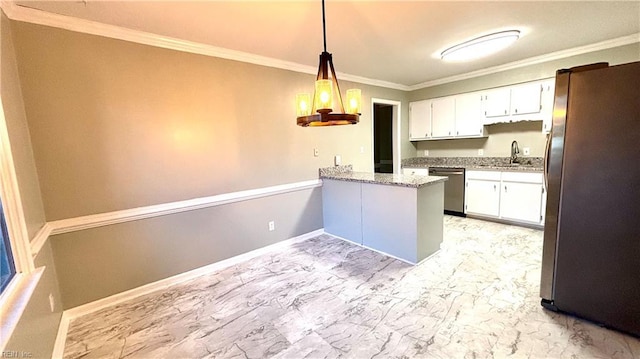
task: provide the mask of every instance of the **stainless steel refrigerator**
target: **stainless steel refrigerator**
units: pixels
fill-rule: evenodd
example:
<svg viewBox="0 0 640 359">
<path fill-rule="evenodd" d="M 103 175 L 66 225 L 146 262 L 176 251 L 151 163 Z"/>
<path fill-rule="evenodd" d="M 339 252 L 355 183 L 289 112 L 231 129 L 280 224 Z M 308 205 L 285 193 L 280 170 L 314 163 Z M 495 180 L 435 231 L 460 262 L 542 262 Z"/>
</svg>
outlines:
<svg viewBox="0 0 640 359">
<path fill-rule="evenodd" d="M 552 131 L 549 136 L 545 164 L 545 182 L 547 186 L 547 201 L 543 248 L 541 287 L 542 304 L 545 308 L 573 315 L 640 337 L 640 62 L 612 66 L 602 63 L 557 71 Z"/>
</svg>

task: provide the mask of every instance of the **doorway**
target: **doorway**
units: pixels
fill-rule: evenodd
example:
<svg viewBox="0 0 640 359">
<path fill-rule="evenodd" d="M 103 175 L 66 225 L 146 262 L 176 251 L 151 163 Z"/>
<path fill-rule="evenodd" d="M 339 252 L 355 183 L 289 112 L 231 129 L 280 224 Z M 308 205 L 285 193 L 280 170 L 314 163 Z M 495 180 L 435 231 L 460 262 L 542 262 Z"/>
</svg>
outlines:
<svg viewBox="0 0 640 359">
<path fill-rule="evenodd" d="M 400 130 L 400 102 L 396 101 L 379 99 L 372 99 L 372 140 L 373 168 L 375 173 L 400 173 L 400 142 L 399 138 Z"/>
</svg>

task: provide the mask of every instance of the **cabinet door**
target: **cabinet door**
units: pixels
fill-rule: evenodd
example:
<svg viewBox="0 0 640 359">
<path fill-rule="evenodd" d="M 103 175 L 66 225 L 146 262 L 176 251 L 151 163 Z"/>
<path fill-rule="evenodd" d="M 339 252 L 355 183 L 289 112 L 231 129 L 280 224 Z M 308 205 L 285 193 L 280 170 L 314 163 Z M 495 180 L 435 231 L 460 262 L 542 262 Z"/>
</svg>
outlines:
<svg viewBox="0 0 640 359">
<path fill-rule="evenodd" d="M 442 138 L 451 137 L 454 135 L 455 123 L 455 97 L 452 96 L 448 97 L 440 98 L 432 100 L 432 138 Z"/>
<path fill-rule="evenodd" d="M 485 117 L 491 118 L 496 117 L 505 117 L 509 115 L 510 105 L 510 89 L 507 87 L 503 88 L 499 88 L 491 90 L 485 92 L 483 104 Z"/>
<path fill-rule="evenodd" d="M 499 213 L 500 199 L 499 181 L 471 179 L 467 179 L 465 191 L 465 213 L 472 214 L 476 214 L 488 216 L 498 217 Z"/>
<path fill-rule="evenodd" d="M 429 138 L 431 135 L 431 101 L 427 100 L 422 101 L 412 102 L 409 105 L 409 133 L 410 140 L 416 140 Z"/>
<path fill-rule="evenodd" d="M 542 85 L 543 87 L 542 92 L 542 107 L 541 114 L 543 122 L 543 127 L 542 129 L 544 133 L 549 133 L 551 130 L 553 113 L 553 109 L 555 97 L 555 79 L 551 79 L 543 82 Z"/>
<path fill-rule="evenodd" d="M 511 90 L 510 113 L 513 115 L 536 114 L 541 112 L 542 88 L 542 84 L 539 82 L 536 82 L 513 86 Z"/>
<path fill-rule="evenodd" d="M 455 99 L 455 126 L 456 136 L 481 136 L 483 133 L 482 95 L 479 93 L 470 93 L 468 94 L 458 95 Z"/>
<path fill-rule="evenodd" d="M 540 218 L 542 199 L 542 184 L 523 183 L 503 181 L 501 186 L 500 205 L 500 217 L 504 219 L 540 224 L 541 218 Z"/>
</svg>

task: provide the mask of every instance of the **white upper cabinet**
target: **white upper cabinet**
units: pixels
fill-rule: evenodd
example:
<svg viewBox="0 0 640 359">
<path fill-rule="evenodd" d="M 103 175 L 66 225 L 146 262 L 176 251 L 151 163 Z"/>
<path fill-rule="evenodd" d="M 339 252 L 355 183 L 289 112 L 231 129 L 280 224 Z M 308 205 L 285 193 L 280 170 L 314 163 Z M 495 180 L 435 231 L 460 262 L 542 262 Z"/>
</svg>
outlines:
<svg viewBox="0 0 640 359">
<path fill-rule="evenodd" d="M 536 81 L 488 90 L 485 92 L 483 96 L 485 116 L 484 124 L 525 121 L 543 121 L 543 131 L 548 132 L 550 129 L 553 103 L 554 79 L 546 79 L 548 80 Z M 545 131 L 544 126 L 548 127 Z"/>
<path fill-rule="evenodd" d="M 542 109 L 541 103 L 542 95 L 542 84 L 538 82 L 530 83 L 514 86 L 511 89 L 510 114 L 513 115 L 519 115 L 539 113 Z"/>
<path fill-rule="evenodd" d="M 410 102 L 410 122 L 409 126 L 410 140 L 433 140 L 457 138 L 484 137 L 486 132 L 484 126 L 491 124 L 524 121 L 543 121 L 542 131 L 547 133 L 551 130 L 555 83 L 555 78 L 536 81 L 475 92 L 466 93 L 414 102 Z"/>
<path fill-rule="evenodd" d="M 482 136 L 484 131 L 483 123 L 482 102 L 482 93 L 469 93 L 455 96 L 455 137 L 467 137 Z"/>
<path fill-rule="evenodd" d="M 486 118 L 501 117 L 508 116 L 510 109 L 510 88 L 506 87 L 507 88 L 500 88 L 489 90 L 484 93 L 484 114 Z"/>
<path fill-rule="evenodd" d="M 441 98 L 433 99 L 432 104 L 431 121 L 432 119 L 432 138 L 445 138 L 454 136 L 455 126 L 455 96 L 450 96 Z"/>
<path fill-rule="evenodd" d="M 553 109 L 555 97 L 555 79 L 550 79 L 542 82 L 542 114 L 543 126 L 542 131 L 545 133 L 549 133 L 551 130 L 553 114 Z"/>
<path fill-rule="evenodd" d="M 411 102 L 409 105 L 409 134 L 410 140 L 423 140 L 431 137 L 431 100 L 425 100 L 421 101 Z"/>
</svg>

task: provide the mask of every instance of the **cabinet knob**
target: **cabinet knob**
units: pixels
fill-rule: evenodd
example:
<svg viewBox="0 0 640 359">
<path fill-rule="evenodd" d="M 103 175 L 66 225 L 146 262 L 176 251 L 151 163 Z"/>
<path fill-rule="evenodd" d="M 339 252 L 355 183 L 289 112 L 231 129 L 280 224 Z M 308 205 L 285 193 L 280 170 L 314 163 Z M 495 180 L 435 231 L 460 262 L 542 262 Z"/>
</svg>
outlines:
<svg viewBox="0 0 640 359">
<path fill-rule="evenodd" d="M 518 112 L 518 110 L 516 108 L 515 111 L 516 115 Z"/>
<path fill-rule="evenodd" d="M 451 131 L 449 131 L 448 134 L 451 135 Z"/>
<path fill-rule="evenodd" d="M 507 192 L 507 186 L 505 186 L 505 192 Z"/>
<path fill-rule="evenodd" d="M 456 131 L 456 135 L 459 135 L 459 131 Z"/>
<path fill-rule="evenodd" d="M 497 188 L 495 184 L 494 183 L 493 189 L 494 187 L 494 192 Z"/>
<path fill-rule="evenodd" d="M 504 112 L 505 116 L 507 114 L 507 110 L 505 110 Z"/>
</svg>

